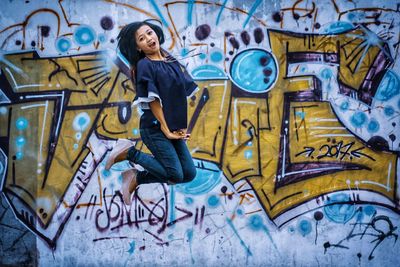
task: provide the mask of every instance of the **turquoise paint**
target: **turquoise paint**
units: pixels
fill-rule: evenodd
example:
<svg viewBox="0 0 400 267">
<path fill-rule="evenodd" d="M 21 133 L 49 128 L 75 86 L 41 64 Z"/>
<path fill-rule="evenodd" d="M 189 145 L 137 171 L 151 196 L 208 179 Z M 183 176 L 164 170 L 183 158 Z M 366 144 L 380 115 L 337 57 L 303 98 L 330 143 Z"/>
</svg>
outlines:
<svg viewBox="0 0 400 267">
<path fill-rule="evenodd" d="M 339 22 L 334 22 L 326 25 L 322 30 L 325 33 L 329 34 L 333 34 L 342 33 L 354 29 L 354 25 L 348 22 L 338 21 Z"/>
<path fill-rule="evenodd" d="M 398 76 L 393 71 L 389 70 L 385 73 L 385 74 L 379 85 L 377 89 L 377 92 L 375 96 L 376 99 L 382 101 L 387 101 L 400 94 L 400 81 Z"/>
<path fill-rule="evenodd" d="M 169 26 L 169 25 L 162 14 L 157 4 L 154 0 L 149 0 L 149 2 L 152 6 L 156 12 L 161 21 L 164 26 L 168 28 Z"/>
<path fill-rule="evenodd" d="M 242 239 L 239 234 L 237 230 L 234 226 L 231 219 L 227 218 L 226 219 L 226 220 L 228 224 L 231 228 L 233 231 L 235 235 L 239 240 L 240 241 L 240 245 L 244 248 L 247 254 L 247 256 L 252 256 L 252 253 L 249 248 Z"/>
<path fill-rule="evenodd" d="M 351 116 L 350 121 L 354 127 L 359 128 L 363 126 L 366 122 L 367 121 L 367 117 L 365 113 L 360 111 L 356 112 Z"/>
<path fill-rule="evenodd" d="M 245 28 L 248 23 L 250 19 L 253 15 L 259 5 L 261 4 L 262 0 L 256 0 L 253 5 L 249 12 L 247 17 L 244 23 L 243 24 L 243 28 Z"/>
<path fill-rule="evenodd" d="M 277 77 L 277 69 L 275 60 L 270 52 L 260 49 L 256 49 L 252 48 L 252 49 L 245 50 L 236 55 L 231 64 L 230 73 L 232 80 L 237 86 L 246 91 L 257 93 L 266 92 L 272 85 L 275 81 Z M 263 67 L 262 61 L 266 61 Z"/>
<path fill-rule="evenodd" d="M 219 206 L 220 202 L 219 197 L 215 195 L 212 195 L 208 197 L 207 202 L 210 208 L 215 208 Z"/>
<path fill-rule="evenodd" d="M 312 225 L 311 222 L 305 219 L 303 219 L 299 221 L 297 227 L 299 231 L 302 236 L 305 236 L 311 233 L 312 229 Z"/>
<path fill-rule="evenodd" d="M 375 133 L 379 131 L 380 127 L 380 125 L 378 121 L 374 119 L 371 119 L 369 123 L 368 124 L 367 129 L 369 133 Z"/>
<path fill-rule="evenodd" d="M 15 124 L 17 129 L 23 131 L 21 130 L 25 130 L 28 126 L 29 125 L 28 120 L 24 117 L 19 117 L 16 121 L 16 123 Z"/>
<path fill-rule="evenodd" d="M 169 222 L 171 222 L 175 221 L 176 217 L 175 214 L 175 189 L 173 185 L 171 185 L 169 186 L 170 190 L 170 199 L 169 218 Z M 170 226 L 172 227 L 172 228 L 176 226 L 174 224 Z"/>
<path fill-rule="evenodd" d="M 222 61 L 223 59 L 223 54 L 219 51 L 216 51 L 212 52 L 210 56 L 210 60 L 215 63 L 218 63 Z"/>
<path fill-rule="evenodd" d="M 347 204 L 347 203 L 350 199 L 349 195 L 343 193 L 339 193 L 339 194 L 332 195 L 329 199 L 330 200 L 325 201 L 326 206 L 324 208 L 324 212 L 326 216 L 330 221 L 338 223 L 343 223 L 343 224 L 347 222 L 354 217 L 355 213 L 355 205 L 351 204 Z"/>
<path fill-rule="evenodd" d="M 198 168 L 196 176 L 194 180 L 188 183 L 176 184 L 175 188 L 177 191 L 186 195 L 199 195 L 207 193 L 211 191 L 216 185 L 220 183 L 221 179 L 221 172 L 215 164 L 203 161 L 203 162 L 198 160 L 194 160 L 196 166 L 197 165 L 201 163 L 205 168 Z"/>
<path fill-rule="evenodd" d="M 92 27 L 91 27 L 87 25 L 81 25 L 76 28 L 73 34 L 74 40 L 78 45 L 83 46 L 92 44 L 94 42 L 96 38 L 96 34 Z"/>
<path fill-rule="evenodd" d="M 70 48 L 71 48 L 72 44 L 70 39 L 66 37 L 61 37 L 57 39 L 55 43 L 55 46 L 58 52 L 63 53 L 67 52 Z"/>
<path fill-rule="evenodd" d="M 366 215 L 371 216 L 376 213 L 376 211 L 375 207 L 374 207 L 370 205 L 366 206 L 363 209 L 363 211 Z"/>
<path fill-rule="evenodd" d="M 26 139 L 22 136 L 18 136 L 15 141 L 17 147 L 21 147 L 25 145 L 26 143 Z"/>
<path fill-rule="evenodd" d="M 228 0 L 224 0 L 224 2 L 221 7 L 217 16 L 216 22 L 216 26 L 219 24 L 221 16 L 222 13 L 225 8 L 226 4 Z"/>
<path fill-rule="evenodd" d="M 384 109 L 384 114 L 388 117 L 392 117 L 394 115 L 395 111 L 393 107 L 391 106 L 385 106 Z"/>
<path fill-rule="evenodd" d="M 191 73 L 193 78 L 197 80 L 202 80 L 221 79 L 227 79 L 227 77 L 224 71 L 218 67 L 213 65 L 201 65 L 201 66 L 194 68 Z"/>
</svg>

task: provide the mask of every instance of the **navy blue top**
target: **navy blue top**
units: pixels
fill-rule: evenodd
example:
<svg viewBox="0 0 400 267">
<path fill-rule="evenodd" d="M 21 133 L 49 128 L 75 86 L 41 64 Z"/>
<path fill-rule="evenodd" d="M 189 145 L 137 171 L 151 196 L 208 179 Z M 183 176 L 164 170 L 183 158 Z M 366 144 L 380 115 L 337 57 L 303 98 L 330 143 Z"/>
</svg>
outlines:
<svg viewBox="0 0 400 267">
<path fill-rule="evenodd" d="M 143 58 L 137 63 L 136 80 L 136 96 L 134 100 L 134 104 L 140 104 L 143 111 L 140 121 L 140 128 L 147 128 L 160 127 L 159 123 L 149 108 L 148 103 L 158 98 L 162 106 L 163 112 L 167 125 L 171 131 L 187 128 L 187 97 L 193 93 L 197 87 L 197 85 L 190 76 L 182 65 L 172 57 L 165 61 L 151 60 L 147 58 Z"/>
</svg>

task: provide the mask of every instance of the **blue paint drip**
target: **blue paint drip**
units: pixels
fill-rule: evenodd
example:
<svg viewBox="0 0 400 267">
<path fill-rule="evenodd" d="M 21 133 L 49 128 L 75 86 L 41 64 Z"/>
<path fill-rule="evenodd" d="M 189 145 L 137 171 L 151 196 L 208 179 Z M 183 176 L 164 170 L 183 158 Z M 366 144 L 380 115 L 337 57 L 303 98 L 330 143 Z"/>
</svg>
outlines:
<svg viewBox="0 0 400 267">
<path fill-rule="evenodd" d="M 190 249 L 191 257 L 192 265 L 194 262 L 194 260 L 192 250 L 193 233 L 193 229 L 189 229 L 186 231 L 186 235 L 188 239 Z"/>
<path fill-rule="evenodd" d="M 129 249 L 127 252 L 131 255 L 134 253 L 135 249 L 135 241 L 131 241 L 133 242 L 129 243 L 130 248 Z"/>
<path fill-rule="evenodd" d="M 238 233 L 236 229 L 233 224 L 231 219 L 228 218 L 226 219 L 228 224 L 232 229 L 234 233 L 240 241 L 241 246 L 244 247 L 247 254 L 247 256 L 252 256 L 252 254 L 249 248 L 242 239 Z"/>
<path fill-rule="evenodd" d="M 186 25 L 192 25 L 192 20 L 193 10 L 194 0 L 188 0 L 187 3 L 188 7 L 188 11 L 187 18 L 188 24 Z"/>
<path fill-rule="evenodd" d="M 160 19 L 161 19 L 162 24 L 167 27 L 169 27 L 169 26 L 167 22 L 162 14 L 155 1 L 153 0 L 149 0 L 150 4 L 152 5 Z"/>
<path fill-rule="evenodd" d="M 256 0 L 251 9 L 243 25 L 243 28 L 245 28 L 251 17 L 254 13 L 259 5 L 261 4 L 262 0 Z"/>
<path fill-rule="evenodd" d="M 172 222 L 176 219 L 175 212 L 175 191 L 174 186 L 169 186 L 170 188 L 170 212 L 169 221 Z M 175 227 L 175 224 L 173 224 L 172 227 Z"/>
<path fill-rule="evenodd" d="M 332 78 L 333 74 L 331 69 L 327 68 L 326 68 L 322 70 L 320 74 L 323 79 L 327 80 L 331 78 Z"/>
<path fill-rule="evenodd" d="M 244 153 L 245 158 L 249 160 L 250 159 L 252 158 L 252 150 L 246 150 Z"/>
<path fill-rule="evenodd" d="M 220 20 L 221 16 L 222 13 L 225 8 L 226 4 L 228 0 L 225 0 L 221 7 L 217 16 L 216 25 L 218 25 Z"/>
<path fill-rule="evenodd" d="M 263 220 L 261 216 L 257 214 L 255 214 L 250 217 L 247 224 L 251 230 L 257 231 L 261 230 L 265 232 L 268 237 L 275 248 L 277 249 L 277 247 L 274 241 L 273 240 L 268 228 L 264 225 Z"/>
</svg>

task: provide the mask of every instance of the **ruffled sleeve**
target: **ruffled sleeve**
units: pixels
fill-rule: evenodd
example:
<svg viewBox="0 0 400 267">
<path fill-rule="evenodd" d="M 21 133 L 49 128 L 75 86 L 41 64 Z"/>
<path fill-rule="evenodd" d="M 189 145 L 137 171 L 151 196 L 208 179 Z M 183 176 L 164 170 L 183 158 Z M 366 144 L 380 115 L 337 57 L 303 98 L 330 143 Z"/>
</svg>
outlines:
<svg viewBox="0 0 400 267">
<path fill-rule="evenodd" d="M 185 67 L 181 66 L 182 72 L 183 70 L 184 77 L 186 94 L 187 98 L 189 98 L 193 96 L 199 89 L 198 85 L 196 84 L 190 75 Z"/>
<path fill-rule="evenodd" d="M 138 62 L 137 66 L 136 81 L 135 85 L 136 87 L 136 96 L 132 105 L 133 106 L 138 105 L 142 109 L 150 109 L 149 103 L 158 98 L 162 107 L 162 102 L 159 93 L 158 89 L 154 83 L 155 79 L 154 74 L 154 69 L 152 64 L 149 60 L 143 59 Z"/>
</svg>

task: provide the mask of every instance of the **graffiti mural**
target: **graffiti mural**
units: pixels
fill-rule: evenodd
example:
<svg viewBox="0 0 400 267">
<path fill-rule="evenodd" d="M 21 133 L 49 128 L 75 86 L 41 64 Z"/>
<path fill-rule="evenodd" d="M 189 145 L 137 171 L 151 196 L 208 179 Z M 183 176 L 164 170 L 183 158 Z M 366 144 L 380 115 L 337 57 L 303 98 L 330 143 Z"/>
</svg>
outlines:
<svg viewBox="0 0 400 267">
<path fill-rule="evenodd" d="M 80 265 L 93 265 L 102 262 L 114 264 L 171 265 L 291 265 L 296 264 L 317 265 L 394 265 L 399 247 L 399 159 L 400 144 L 399 11 L 400 3 L 385 1 L 186 1 L 116 1 L 112 0 L 60 1 L 49 3 L 10 1 L 0 13 L 0 171 L 3 215 L 10 214 L 0 226 L 15 231 L 14 235 L 1 237 L 0 246 L 11 249 L 29 230 L 37 240 L 37 261 L 21 247 L 24 263 Z M 188 100 L 189 130 L 192 134 L 188 144 L 198 170 L 196 178 L 190 183 L 177 185 L 155 184 L 143 185 L 134 193 L 132 206 L 124 206 L 120 190 L 123 170 L 132 167 L 126 160 L 108 170 L 104 169 L 106 159 L 118 139 L 128 139 L 139 149 L 149 152 L 140 139 L 138 124 L 141 111 L 131 106 L 135 93 L 127 61 L 116 49 L 116 37 L 120 29 L 129 22 L 149 18 L 162 25 L 166 38 L 165 48 L 185 65 L 201 89 Z M 11 255 L 7 251 L 6 258 L 2 262 L 9 264 Z"/>
</svg>

